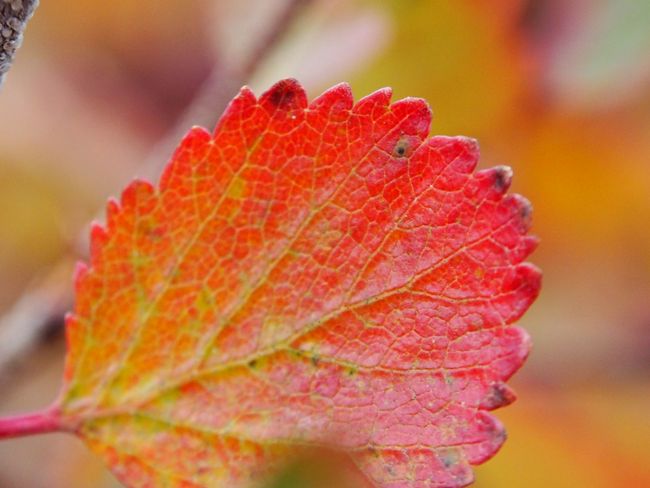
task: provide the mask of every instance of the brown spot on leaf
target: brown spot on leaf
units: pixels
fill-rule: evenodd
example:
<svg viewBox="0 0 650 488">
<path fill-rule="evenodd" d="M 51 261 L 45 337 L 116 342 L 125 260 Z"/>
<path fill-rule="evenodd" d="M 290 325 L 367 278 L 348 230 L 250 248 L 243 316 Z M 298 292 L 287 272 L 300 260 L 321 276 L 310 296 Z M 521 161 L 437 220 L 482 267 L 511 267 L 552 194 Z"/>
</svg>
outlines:
<svg viewBox="0 0 650 488">
<path fill-rule="evenodd" d="M 491 410 L 511 404 L 516 398 L 515 394 L 512 391 L 506 384 L 500 382 L 492 384 L 488 394 L 483 401 L 482 404 L 486 409 Z"/>
<path fill-rule="evenodd" d="M 504 192 L 510 187 L 512 175 L 512 171 L 509 167 L 505 166 L 498 166 L 493 169 L 494 171 L 494 176 L 493 185 L 496 190 L 500 193 Z"/>
<path fill-rule="evenodd" d="M 525 199 L 522 203 L 520 210 L 520 215 L 523 221 L 528 222 L 530 221 L 530 218 L 532 214 L 532 205 L 526 200 Z"/>
<path fill-rule="evenodd" d="M 294 79 L 286 79 L 278 82 L 260 97 L 260 104 L 267 104 L 278 110 L 288 111 L 294 109 L 306 107 L 306 95 L 301 85 Z"/>
</svg>

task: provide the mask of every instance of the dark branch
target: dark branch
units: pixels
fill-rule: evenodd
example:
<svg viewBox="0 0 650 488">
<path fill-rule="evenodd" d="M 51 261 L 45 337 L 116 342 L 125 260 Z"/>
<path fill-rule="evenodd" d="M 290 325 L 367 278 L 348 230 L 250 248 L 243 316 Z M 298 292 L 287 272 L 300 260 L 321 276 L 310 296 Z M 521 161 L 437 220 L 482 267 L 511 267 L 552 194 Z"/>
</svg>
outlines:
<svg viewBox="0 0 650 488">
<path fill-rule="evenodd" d="M 25 27 L 28 21 L 38 4 L 38 0 L 0 0 L 0 85 L 1 87 L 5 75 L 10 68 L 14 58 L 15 53 L 21 43 Z"/>
<path fill-rule="evenodd" d="M 251 55 L 237 66 L 224 66 L 220 64 L 215 65 L 210 75 L 170 132 L 154 147 L 140 175 L 154 180 L 172 152 L 183 136 L 192 126 L 201 126 L 211 130 L 215 125 L 229 102 L 237 92 L 255 73 L 263 61 L 273 50 L 303 9 L 309 5 L 314 0 L 290 0 L 284 9 L 277 17 L 268 30 L 261 35 L 254 48 Z"/>
</svg>

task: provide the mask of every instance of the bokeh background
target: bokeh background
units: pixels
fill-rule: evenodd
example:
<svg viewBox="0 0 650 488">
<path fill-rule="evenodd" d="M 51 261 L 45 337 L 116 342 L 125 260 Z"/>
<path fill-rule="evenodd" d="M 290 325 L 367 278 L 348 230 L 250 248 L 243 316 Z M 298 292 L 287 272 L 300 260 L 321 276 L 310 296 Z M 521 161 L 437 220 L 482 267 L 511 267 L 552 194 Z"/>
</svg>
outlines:
<svg viewBox="0 0 650 488">
<path fill-rule="evenodd" d="M 179 126 L 213 123 L 239 84 L 248 83 L 258 93 L 286 75 L 300 79 L 312 97 L 336 82 L 349 80 L 357 98 L 383 86 L 393 86 L 395 95 L 425 97 L 434 109 L 433 133 L 469 135 L 480 140 L 483 166 L 507 163 L 515 169 L 514 190 L 527 196 L 534 205 L 534 230 L 542 242 L 532 260 L 545 271 L 542 296 L 520 322 L 533 335 L 534 353 L 511 382 L 520 400 L 497 414 L 506 425 L 510 436 L 498 456 L 477 469 L 476 487 L 636 488 L 650 486 L 650 2 L 646 0 L 272 0 L 113 0 L 109 2 L 42 0 L 0 95 L 0 414 L 46 406 L 57 393 L 64 353 L 60 314 L 68 305 L 73 260 L 84 253 L 87 223 L 98 214 L 108 196 L 116 194 L 135 175 L 154 176 L 168 155 Z M 116 487 L 117 483 L 77 440 L 65 436 L 51 435 L 0 444 L 0 488 Z M 29 319 L 46 317 L 45 326 L 30 333 Z"/>
</svg>

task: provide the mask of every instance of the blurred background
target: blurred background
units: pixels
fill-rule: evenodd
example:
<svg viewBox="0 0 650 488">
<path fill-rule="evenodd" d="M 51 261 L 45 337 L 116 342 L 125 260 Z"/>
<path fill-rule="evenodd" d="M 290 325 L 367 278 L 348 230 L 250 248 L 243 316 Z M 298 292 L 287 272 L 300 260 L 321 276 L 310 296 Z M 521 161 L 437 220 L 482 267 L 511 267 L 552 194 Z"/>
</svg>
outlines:
<svg viewBox="0 0 650 488">
<path fill-rule="evenodd" d="M 87 224 L 134 175 L 155 177 L 183 131 L 194 124 L 213 125 L 229 99 L 244 82 L 259 93 L 281 77 L 298 77 L 312 98 L 334 83 L 349 80 L 357 98 L 383 86 L 392 86 L 396 97 L 426 97 L 434 110 L 433 134 L 469 135 L 481 141 L 483 167 L 506 163 L 514 168 L 513 190 L 528 197 L 534 205 L 534 231 L 542 241 L 532 260 L 545 271 L 542 296 L 520 322 L 532 335 L 535 349 L 526 365 L 511 381 L 520 400 L 496 414 L 507 426 L 509 438 L 499 454 L 477 470 L 476 488 L 516 487 L 603 488 L 650 486 L 650 118 L 650 2 L 646 0 L 220 0 L 113 0 L 109 2 L 42 0 L 0 95 L 0 414 L 47 406 L 57 393 L 65 353 L 60 316 L 70 304 L 72 262 L 84 253 Z M 77 440 L 59 434 L 0 443 L 0 488 L 116 487 L 117 483 Z"/>
</svg>

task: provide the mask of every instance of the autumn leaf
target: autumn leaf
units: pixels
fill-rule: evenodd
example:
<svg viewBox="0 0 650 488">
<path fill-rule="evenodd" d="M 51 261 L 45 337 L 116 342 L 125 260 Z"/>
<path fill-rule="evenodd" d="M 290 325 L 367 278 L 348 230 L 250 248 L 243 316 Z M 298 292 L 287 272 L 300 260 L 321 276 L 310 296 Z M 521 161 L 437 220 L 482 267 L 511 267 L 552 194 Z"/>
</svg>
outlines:
<svg viewBox="0 0 650 488">
<path fill-rule="evenodd" d="M 211 134 L 199 127 L 189 131 L 156 186 L 137 180 L 127 187 L 119 201 L 109 201 L 105 226 L 93 225 L 90 263 L 77 268 L 75 310 L 67 319 L 68 353 L 62 394 L 50 414 L 57 429 L 75 432 L 105 460 L 117 477 L 130 487 L 249 487 L 265 481 L 291 454 L 302 447 L 331 446 L 345 450 L 373 485 L 381 488 L 460 487 L 472 482 L 471 467 L 491 457 L 505 440 L 504 428 L 488 411 L 512 402 L 514 395 L 504 382 L 520 367 L 530 349 L 527 333 L 511 324 L 523 314 L 539 292 L 540 272 L 524 261 L 537 242 L 529 235 L 530 205 L 520 195 L 506 195 L 511 170 L 501 167 L 474 172 L 479 157 L 476 141 L 463 137 L 428 137 L 431 114 L 422 99 L 406 99 L 390 104 L 391 90 L 382 89 L 354 103 L 348 85 L 337 85 L 310 103 L 299 83 L 284 79 L 258 98 L 243 87 Z"/>
</svg>

